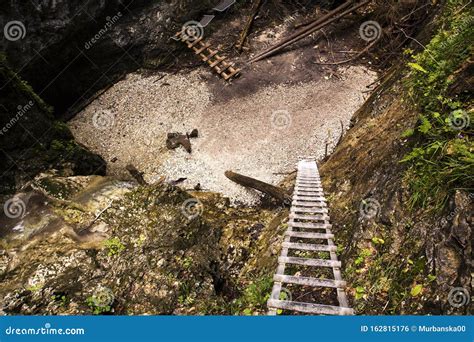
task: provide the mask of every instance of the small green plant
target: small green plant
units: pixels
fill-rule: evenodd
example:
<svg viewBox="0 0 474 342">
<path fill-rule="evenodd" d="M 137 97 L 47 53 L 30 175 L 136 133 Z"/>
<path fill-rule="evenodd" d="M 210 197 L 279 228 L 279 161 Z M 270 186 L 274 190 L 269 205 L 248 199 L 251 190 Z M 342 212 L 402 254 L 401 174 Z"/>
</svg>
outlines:
<svg viewBox="0 0 474 342">
<path fill-rule="evenodd" d="M 191 257 L 187 257 L 183 259 L 183 267 L 187 269 L 188 269 L 192 266 L 193 262 L 193 258 Z"/>
<path fill-rule="evenodd" d="M 59 302 L 60 306 L 61 306 L 65 307 L 68 303 L 68 300 L 65 294 L 56 294 L 51 296 L 51 299 L 56 302 Z"/>
<path fill-rule="evenodd" d="M 104 247 L 109 251 L 107 252 L 108 256 L 112 256 L 120 254 L 125 248 L 125 246 L 123 245 L 118 237 L 113 237 L 115 238 L 111 238 L 104 241 Z"/>
<path fill-rule="evenodd" d="M 111 312 L 112 309 L 110 305 L 99 305 L 98 306 L 96 297 L 94 295 L 86 298 L 86 303 L 89 307 L 94 315 L 100 315 L 102 314 Z"/>
<path fill-rule="evenodd" d="M 373 237 L 371 240 L 374 245 L 381 245 L 385 244 L 385 241 L 381 238 L 377 237 Z"/>
<path fill-rule="evenodd" d="M 271 294 L 273 283 L 272 277 L 268 276 L 269 277 L 263 277 L 257 280 L 246 287 L 243 292 L 242 296 L 234 301 L 235 308 L 234 311 L 238 314 L 253 315 L 254 312 L 259 311 L 266 311 L 266 303 L 269 298 Z"/>
<path fill-rule="evenodd" d="M 355 289 L 355 299 L 358 300 L 363 299 L 366 294 L 364 287 L 360 286 L 357 286 Z"/>
<path fill-rule="evenodd" d="M 410 292 L 410 295 L 413 297 L 415 297 L 421 294 L 423 290 L 423 285 L 421 284 L 415 284 L 412 288 Z"/>
<path fill-rule="evenodd" d="M 44 284 L 37 284 L 33 285 L 26 287 L 26 290 L 30 291 L 34 293 L 40 291 L 42 289 L 43 285 Z"/>
<path fill-rule="evenodd" d="M 440 29 L 423 51 L 413 56 L 408 66 L 411 72 L 406 85 L 411 102 L 420 113 L 417 127 L 403 132 L 402 138 L 412 137 L 415 144 L 412 149 L 402 160 L 408 167 L 405 179 L 411 190 L 410 207 L 431 207 L 438 210 L 443 207 L 447 199 L 457 189 L 464 189 L 470 191 L 474 188 L 474 144 L 472 140 L 474 119 L 472 108 L 472 98 L 464 96 L 454 97 L 449 90 L 460 67 L 469 60 L 474 42 L 473 9 L 458 0 L 448 0 L 446 5 L 447 9 L 441 18 Z"/>
<path fill-rule="evenodd" d="M 366 259 L 372 255 L 372 250 L 368 249 L 369 248 L 366 248 L 362 249 L 357 257 L 354 262 L 354 263 L 356 266 L 360 266 L 364 264 L 362 263 L 365 263 Z"/>
</svg>

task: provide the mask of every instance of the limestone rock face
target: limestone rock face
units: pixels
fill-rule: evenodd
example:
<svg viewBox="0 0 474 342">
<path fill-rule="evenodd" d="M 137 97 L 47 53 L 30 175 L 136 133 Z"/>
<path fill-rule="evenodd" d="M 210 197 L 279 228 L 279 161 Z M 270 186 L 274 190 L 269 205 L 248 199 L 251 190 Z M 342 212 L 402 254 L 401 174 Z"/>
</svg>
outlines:
<svg viewBox="0 0 474 342">
<path fill-rule="evenodd" d="M 76 105 L 99 90 L 111 84 L 125 73 L 146 65 L 158 65 L 173 57 L 173 51 L 181 46 L 170 43 L 169 38 L 189 19 L 199 20 L 200 11 L 211 8 L 212 1 L 183 0 L 163 1 L 158 0 L 152 1 L 111 0 L 86 2 L 77 0 L 29 1 L 14 0 L 1 5 L 0 18 L 1 23 L 21 22 L 12 33 L 11 40 L 3 39 L 0 43 L 0 50 L 4 51 L 14 70 L 18 70 L 21 77 L 30 83 L 46 102 L 55 107 L 57 113 L 62 113 L 71 106 Z"/>
</svg>

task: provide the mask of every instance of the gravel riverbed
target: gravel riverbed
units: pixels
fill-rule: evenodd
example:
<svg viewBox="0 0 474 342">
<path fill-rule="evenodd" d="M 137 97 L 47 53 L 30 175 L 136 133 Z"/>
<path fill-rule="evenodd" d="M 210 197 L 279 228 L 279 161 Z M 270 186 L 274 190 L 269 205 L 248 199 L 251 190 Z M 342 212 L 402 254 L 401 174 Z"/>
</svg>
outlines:
<svg viewBox="0 0 474 342">
<path fill-rule="evenodd" d="M 145 180 L 152 182 L 163 176 L 170 180 L 187 178 L 180 186 L 189 189 L 199 183 L 203 189 L 222 193 L 234 202 L 254 204 L 260 199 L 258 194 L 231 182 L 224 175 L 225 170 L 232 170 L 274 184 L 278 183 L 286 173 L 293 171 L 299 155 L 324 156 L 326 142 L 331 150 L 341 134 L 341 121 L 346 129 L 352 116 L 368 95 L 366 86 L 376 80 L 376 74 L 362 66 L 351 66 L 337 69 L 335 73 L 311 82 L 270 85 L 258 89 L 255 93 L 219 101 L 206 80 L 208 72 L 204 67 L 188 73 L 147 75 L 140 73 L 130 74 L 107 91 L 76 116 L 69 124 L 77 140 L 102 156 L 109 162 L 108 173 L 122 176 L 126 176 L 125 165 L 131 164 L 144 173 Z M 193 152 L 189 154 L 182 148 L 166 150 L 166 136 L 168 132 L 189 132 L 195 128 L 199 130 L 199 137 L 191 140 Z"/>
</svg>

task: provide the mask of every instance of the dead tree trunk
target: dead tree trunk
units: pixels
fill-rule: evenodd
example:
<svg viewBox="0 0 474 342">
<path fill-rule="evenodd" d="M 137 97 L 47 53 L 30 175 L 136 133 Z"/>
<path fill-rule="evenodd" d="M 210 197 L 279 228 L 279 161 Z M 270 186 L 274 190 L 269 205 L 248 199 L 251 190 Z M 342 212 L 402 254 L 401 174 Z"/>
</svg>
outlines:
<svg viewBox="0 0 474 342">
<path fill-rule="evenodd" d="M 244 27 L 244 28 L 241 33 L 238 41 L 235 45 L 238 51 L 242 51 L 246 39 L 249 34 L 251 28 L 255 17 L 257 16 L 259 10 L 262 3 L 262 0 L 254 0 L 253 7 L 252 5 L 251 11 Z"/>
<path fill-rule="evenodd" d="M 226 171 L 225 176 L 232 181 L 240 185 L 254 189 L 264 193 L 274 198 L 282 204 L 287 205 L 291 204 L 291 198 L 287 192 L 283 189 L 250 177 L 245 176 L 235 173 L 231 171 Z"/>
</svg>

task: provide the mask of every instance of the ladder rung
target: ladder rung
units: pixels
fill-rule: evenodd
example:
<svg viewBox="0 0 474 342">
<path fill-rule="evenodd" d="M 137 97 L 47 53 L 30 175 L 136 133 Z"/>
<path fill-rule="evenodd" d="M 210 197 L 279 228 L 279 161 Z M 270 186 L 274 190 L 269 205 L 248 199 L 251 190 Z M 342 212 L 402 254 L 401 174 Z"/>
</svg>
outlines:
<svg viewBox="0 0 474 342">
<path fill-rule="evenodd" d="M 226 57 L 216 57 L 217 59 L 213 62 L 209 64 L 211 68 L 213 68 L 226 59 Z"/>
<path fill-rule="evenodd" d="M 329 224 L 325 224 L 311 223 L 307 223 L 290 221 L 289 223 L 288 221 L 288 226 L 296 228 L 318 229 L 331 229 L 333 225 Z"/>
<path fill-rule="evenodd" d="M 196 55 L 197 55 L 201 54 L 204 50 L 208 49 L 211 45 L 212 44 L 207 43 L 205 44 L 200 48 L 195 50 L 194 50 Z"/>
<path fill-rule="evenodd" d="M 203 37 L 200 37 L 194 41 L 188 43 L 188 47 L 191 48 L 192 48 L 198 44 L 203 40 Z"/>
<path fill-rule="evenodd" d="M 308 192 L 321 192 L 323 191 L 322 187 L 312 186 L 302 186 L 296 185 L 294 188 L 295 191 Z"/>
<path fill-rule="evenodd" d="M 342 288 L 346 286 L 346 281 L 340 281 L 329 279 L 321 279 L 309 277 L 292 276 L 288 275 L 274 274 L 274 281 L 285 283 L 316 287 Z"/>
<path fill-rule="evenodd" d="M 222 64 L 222 68 L 220 68 L 216 66 L 215 69 L 219 74 L 225 71 L 234 65 L 232 63 L 228 63 L 224 62 Z"/>
<path fill-rule="evenodd" d="M 335 235 L 331 234 L 320 233 L 306 232 L 305 232 L 286 231 L 285 235 L 292 237 L 302 238 L 315 239 L 333 239 Z"/>
<path fill-rule="evenodd" d="M 341 263 L 342 262 L 333 260 L 317 259 L 306 258 L 296 257 L 279 257 L 278 260 L 279 263 L 284 263 L 300 265 L 306 266 L 323 267 L 335 267 L 339 268 L 341 267 Z"/>
<path fill-rule="evenodd" d="M 337 248 L 336 246 L 323 245 L 319 244 L 299 243 L 287 242 L 283 242 L 282 246 L 285 248 L 296 249 L 296 250 L 315 251 L 334 252 L 338 249 Z"/>
<path fill-rule="evenodd" d="M 320 201 L 324 201 L 326 200 L 321 200 L 325 198 L 320 191 L 304 192 L 302 192 L 298 190 L 299 191 L 295 191 L 294 194 L 295 196 L 308 197 L 318 197 Z"/>
<path fill-rule="evenodd" d="M 236 68 L 233 67 L 229 68 L 230 73 L 221 73 L 221 76 L 226 80 L 227 80 L 239 74 L 241 70 L 241 69 Z"/>
<path fill-rule="evenodd" d="M 289 217 L 290 219 L 305 220 L 309 220 L 314 221 L 312 220 L 319 221 L 329 221 L 329 216 L 324 214 L 319 216 L 307 215 L 300 215 L 292 213 L 290 213 Z"/>
<path fill-rule="evenodd" d="M 318 197 L 307 195 L 294 195 L 293 198 L 293 200 L 304 201 L 310 202 L 313 201 L 318 202 L 320 201 L 322 197 L 318 196 Z"/>
<path fill-rule="evenodd" d="M 344 307 L 326 305 L 300 302 L 287 301 L 283 300 L 269 299 L 267 303 L 269 307 L 278 309 L 295 311 L 312 314 L 329 315 L 353 315 L 354 313 L 353 309 Z"/>
<path fill-rule="evenodd" d="M 328 210 L 326 209 L 316 209 L 310 208 L 296 207 L 292 206 L 294 207 L 291 207 L 291 212 L 294 213 L 311 213 L 315 214 L 328 213 Z"/>
<path fill-rule="evenodd" d="M 216 50 L 214 51 L 210 51 L 212 52 L 208 55 L 203 57 L 203 62 L 206 62 L 217 54 L 219 52 Z"/>
<path fill-rule="evenodd" d="M 305 207 L 319 207 L 321 202 L 308 202 L 297 200 L 293 200 L 292 203 L 292 205 L 296 206 Z"/>
<path fill-rule="evenodd" d="M 323 188 L 320 186 L 303 186 L 296 184 L 294 188 L 296 189 L 300 189 L 304 191 L 323 191 Z"/>
</svg>

